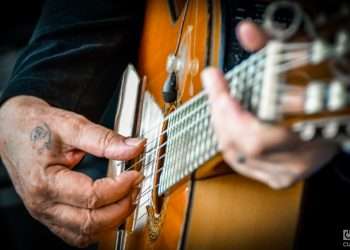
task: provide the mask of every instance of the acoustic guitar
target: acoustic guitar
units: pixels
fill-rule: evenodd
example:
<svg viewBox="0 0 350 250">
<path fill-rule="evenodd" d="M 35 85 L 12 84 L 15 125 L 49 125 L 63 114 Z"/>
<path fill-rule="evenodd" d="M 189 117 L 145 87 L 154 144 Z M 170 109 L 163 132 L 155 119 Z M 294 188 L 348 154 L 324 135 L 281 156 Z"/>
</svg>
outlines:
<svg viewBox="0 0 350 250">
<path fill-rule="evenodd" d="M 292 249 L 298 220 L 303 187 L 302 181 L 284 190 L 274 190 L 260 183 L 237 174 L 223 162 L 211 124 L 206 95 L 202 90 L 199 74 L 206 66 L 213 65 L 223 69 L 232 94 L 242 105 L 262 121 L 275 125 L 286 126 L 306 140 L 322 137 L 345 142 L 350 134 L 350 123 L 349 80 L 344 72 L 343 60 L 350 49 L 350 34 L 345 28 L 349 26 L 349 8 L 339 7 L 335 15 L 326 15 L 314 10 L 315 5 L 309 5 L 292 1 L 272 2 L 265 10 L 266 1 L 256 1 L 264 12 L 263 26 L 272 38 L 266 47 L 239 63 L 235 64 L 235 52 L 230 4 L 235 1 L 169 0 L 149 0 L 146 5 L 144 26 L 137 69 L 130 65 L 124 72 L 115 123 L 115 131 L 126 136 L 137 136 L 147 138 L 144 154 L 130 162 L 110 161 L 108 176 L 115 176 L 132 168 L 139 171 L 146 177 L 140 185 L 141 190 L 134 211 L 120 227 L 103 238 L 100 243 L 100 249 L 132 250 L 153 249 L 161 250 L 180 249 L 216 250 L 221 249 Z"/>
</svg>

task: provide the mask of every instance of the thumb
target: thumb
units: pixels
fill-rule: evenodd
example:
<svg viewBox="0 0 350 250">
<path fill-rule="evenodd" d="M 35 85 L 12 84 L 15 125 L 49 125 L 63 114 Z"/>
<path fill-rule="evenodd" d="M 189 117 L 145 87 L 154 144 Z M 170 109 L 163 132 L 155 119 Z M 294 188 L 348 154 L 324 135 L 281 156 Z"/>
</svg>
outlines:
<svg viewBox="0 0 350 250">
<path fill-rule="evenodd" d="M 253 52 L 258 50 L 264 47 L 267 41 L 267 37 L 266 35 L 261 28 L 257 26 L 254 22 L 250 21 L 244 21 L 239 23 L 236 29 L 236 32 L 238 40 L 239 40 L 242 47 L 249 52 Z"/>
<path fill-rule="evenodd" d="M 85 118 L 75 114 L 70 113 L 72 117 L 70 119 L 66 119 L 56 124 L 61 124 L 58 130 L 64 143 L 96 156 L 116 160 L 129 160 L 135 157 L 143 151 L 145 140 L 140 138 L 127 138 L 114 132 L 114 131 L 93 123 Z"/>
</svg>

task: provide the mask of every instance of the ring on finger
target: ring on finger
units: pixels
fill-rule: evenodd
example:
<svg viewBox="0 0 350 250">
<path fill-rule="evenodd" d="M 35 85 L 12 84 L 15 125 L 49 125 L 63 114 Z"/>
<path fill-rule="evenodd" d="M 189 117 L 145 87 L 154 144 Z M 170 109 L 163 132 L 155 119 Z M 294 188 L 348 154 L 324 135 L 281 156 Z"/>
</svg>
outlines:
<svg viewBox="0 0 350 250">
<path fill-rule="evenodd" d="M 246 155 L 244 155 L 240 153 L 236 156 L 236 161 L 238 164 L 242 164 L 246 163 L 246 159 L 247 160 L 245 156 Z"/>
</svg>

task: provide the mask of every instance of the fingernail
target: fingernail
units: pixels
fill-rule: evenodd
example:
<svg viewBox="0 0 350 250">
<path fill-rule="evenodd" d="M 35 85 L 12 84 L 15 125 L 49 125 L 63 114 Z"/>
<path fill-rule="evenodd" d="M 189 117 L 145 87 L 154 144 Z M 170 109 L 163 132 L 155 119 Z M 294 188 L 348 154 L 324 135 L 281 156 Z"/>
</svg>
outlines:
<svg viewBox="0 0 350 250">
<path fill-rule="evenodd" d="M 132 146 L 138 146 L 144 143 L 145 139 L 141 138 L 126 138 L 125 141 L 126 144 Z"/>
</svg>

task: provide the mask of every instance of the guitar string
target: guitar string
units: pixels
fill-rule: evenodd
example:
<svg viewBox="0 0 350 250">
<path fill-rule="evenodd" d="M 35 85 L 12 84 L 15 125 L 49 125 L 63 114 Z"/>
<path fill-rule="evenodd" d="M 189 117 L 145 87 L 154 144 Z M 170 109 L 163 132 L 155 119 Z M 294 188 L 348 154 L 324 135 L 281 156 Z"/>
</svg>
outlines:
<svg viewBox="0 0 350 250">
<path fill-rule="evenodd" d="M 171 127 L 166 129 L 159 134 L 154 138 L 149 141 L 145 146 L 146 147 L 158 140 L 160 136 L 164 135 L 169 132 L 169 130 L 177 128 L 181 125 L 190 117 L 196 114 L 202 110 L 204 108 L 208 106 L 206 100 L 204 102 L 188 113 L 182 118 L 179 120 L 174 122 Z M 158 146 L 154 146 L 151 148 L 145 151 L 144 154 L 150 153 L 156 150 L 158 150 L 165 146 L 164 143 L 158 148 Z M 129 168 L 125 169 L 125 171 L 130 170 L 136 167 L 137 167 L 137 165 L 143 161 L 145 157 L 143 157 L 136 162 L 131 166 Z M 200 92 L 196 97 L 200 98 L 205 94 L 204 92 Z M 251 85 L 244 91 L 248 91 L 255 87 L 254 85 Z M 156 128 L 160 129 L 159 128 L 162 124 L 158 124 Z M 230 84 L 232 84 L 232 80 L 228 79 L 230 82 Z M 167 120 L 171 117 L 168 117 L 164 120 Z M 232 86 L 230 87 L 234 87 L 236 86 Z"/>
<path fill-rule="evenodd" d="M 146 147 L 153 143 L 154 141 L 159 140 L 159 137 L 167 133 L 169 129 L 174 129 L 183 124 L 183 122 L 187 120 L 190 117 L 194 115 L 198 112 L 201 111 L 202 108 L 206 107 L 207 102 L 205 102 L 200 105 L 186 114 L 184 117 L 179 120 L 175 121 L 170 128 L 168 128 L 154 138 L 149 141 L 148 142 L 145 146 Z M 150 130 L 144 133 L 145 135 L 148 134 L 158 128 L 159 129 L 164 122 L 168 120 L 173 116 L 174 116 L 174 113 L 171 113 L 170 115 L 163 120 L 161 124 L 158 124 L 150 129 Z M 202 91 L 194 97 L 196 99 L 200 99 L 205 93 L 206 92 Z M 156 149 L 153 147 L 144 153 L 148 153 Z M 229 75 L 228 73 L 229 77 L 227 80 L 231 82 L 232 84 L 232 79 L 230 79 L 230 74 Z M 177 110 L 181 112 L 181 107 Z M 189 106 L 187 104 L 187 106 L 182 109 L 184 109 Z M 135 164 L 136 166 L 139 162 L 136 162 Z M 131 167 L 127 169 L 133 168 L 133 166 L 132 165 Z M 145 159 L 140 159 L 140 162 L 143 160 Z"/>
<path fill-rule="evenodd" d="M 135 163 L 134 165 L 129 168 L 128 168 L 124 171 L 127 171 L 135 167 L 144 160 L 147 158 L 145 156 L 144 158 Z M 174 140 L 185 132 L 187 132 L 188 129 L 192 128 L 195 123 L 193 124 L 191 124 L 187 129 L 183 131 L 179 134 L 172 139 Z M 207 103 L 205 102 L 201 104 L 195 111 L 194 111 L 190 113 L 198 112 L 198 110 L 202 109 Z M 166 142 L 164 143 L 158 147 L 157 147 L 153 150 L 158 150 L 165 146 L 168 143 Z M 185 119 L 183 119 L 178 122 L 177 122 L 176 126 L 171 127 L 173 128 L 173 129 L 181 124 L 182 124 Z M 206 116 L 201 118 L 198 122 L 210 116 L 210 114 Z M 154 151 L 152 150 L 148 150 L 148 153 Z M 151 163 L 154 161 L 152 161 L 147 164 L 146 165 L 145 167 Z M 164 134 L 166 131 L 163 132 L 163 133 Z M 170 142 L 170 141 L 171 140 L 167 141 Z M 163 158 L 163 156 L 160 157 Z"/>
<path fill-rule="evenodd" d="M 137 165 L 141 163 L 145 160 L 146 160 L 147 155 L 146 154 L 150 153 L 154 151 L 157 151 L 161 149 L 165 146 L 166 146 L 167 142 L 171 142 L 173 140 L 167 140 L 169 141 L 162 143 L 164 144 L 154 146 L 150 149 L 145 152 L 144 151 L 145 156 L 144 157 L 140 159 L 132 165 L 126 169 L 124 170 L 126 171 L 130 170 L 136 167 L 137 167 Z M 196 113 L 199 113 L 202 108 L 206 107 L 206 104 L 208 103 L 204 103 L 201 105 L 197 107 L 199 107 Z M 175 124 L 177 125 L 170 128 L 173 129 L 183 124 L 184 120 L 183 120 Z M 191 128 L 193 127 L 191 126 L 196 124 L 192 122 L 192 123 L 189 128 Z M 289 94 L 292 95 L 298 96 L 298 94 Z M 208 117 L 201 117 L 204 119 L 209 117 L 209 114 Z M 198 120 L 200 121 L 194 121 L 196 122 L 200 122 L 203 120 Z M 183 134 L 181 133 L 177 135 L 179 136 Z M 183 131 L 181 132 L 186 132 L 187 130 Z M 159 138 L 155 138 L 158 140 L 159 140 Z"/>
<path fill-rule="evenodd" d="M 245 64 L 243 63 L 249 64 L 245 62 L 250 61 L 254 61 L 249 59 L 253 59 L 257 60 L 262 59 L 258 57 L 262 57 L 266 54 L 263 53 L 265 52 L 262 48 L 262 50 L 253 55 L 251 58 L 249 58 L 245 61 L 244 61 L 239 65 L 238 65 L 233 69 L 228 72 L 225 76 L 226 80 L 231 81 L 234 76 L 233 74 L 239 75 L 240 74 L 245 71 L 246 71 L 249 66 L 253 65 L 253 63 L 251 62 L 251 65 L 242 65 L 245 67 L 241 68 L 240 69 L 240 65 Z M 148 130 L 144 133 L 144 137 L 145 136 L 152 133 L 155 129 L 159 129 L 160 126 L 165 122 L 170 119 L 173 114 L 174 116 L 174 113 L 171 113 L 162 120 L 163 121 L 153 126 Z M 281 54 L 287 54 L 285 53 L 295 54 L 295 52 L 290 52 L 290 50 L 283 49 L 285 50 L 281 51 Z M 201 92 L 194 97 L 195 98 L 204 92 Z M 291 46 L 294 44 L 291 44 L 287 46 Z M 144 147 L 145 147 L 148 145 L 146 144 Z M 189 106 L 183 105 L 187 107 Z M 152 141 L 148 142 L 151 143 Z M 256 56 L 255 57 L 255 58 L 252 57 Z M 190 112 L 189 116 L 191 114 Z"/>
<path fill-rule="evenodd" d="M 184 133 L 188 132 L 188 130 L 193 129 L 191 128 L 195 125 L 198 125 L 198 123 L 207 118 L 210 118 L 210 114 L 205 115 L 207 116 L 203 116 L 198 120 L 194 121 L 193 120 L 191 124 L 188 125 L 191 125 L 187 127 L 178 134 L 177 134 L 166 142 L 156 147 L 158 148 L 155 149 L 159 150 L 163 147 L 166 146 L 167 143 L 171 143 L 172 141 L 176 141 L 176 139 Z M 153 158 L 153 159 L 148 161 L 147 156 L 146 156 L 141 160 L 135 163 L 135 165 L 138 164 L 142 163 L 142 161 L 147 161 L 142 167 L 142 168 L 146 168 L 150 166 L 154 161 L 163 159 L 164 158 L 166 154 L 165 153 L 157 158 Z M 133 168 L 131 167 L 127 169 L 124 171 L 128 171 Z M 149 177 L 147 176 L 146 175 L 144 180 L 145 180 Z M 293 91 L 294 87 L 290 87 L 292 89 Z M 290 86 L 286 86 L 288 89 L 289 87 Z M 298 94 L 296 94 L 294 95 L 298 96 Z M 161 170 L 160 168 L 159 170 Z"/>
<path fill-rule="evenodd" d="M 159 183 L 155 185 L 152 185 L 138 195 L 138 199 L 134 202 L 139 202 L 140 200 L 151 192 L 153 192 L 155 188 L 159 187 L 162 184 L 160 183 Z M 149 178 L 153 177 L 166 167 L 164 165 L 161 167 L 154 173 L 151 171 L 151 174 L 144 178 Z M 212 149 L 216 147 L 216 144 L 212 145 L 211 144 L 210 148 L 206 150 L 207 151 L 202 153 L 205 154 L 212 150 Z M 194 169 L 189 172 L 185 174 L 180 178 L 182 178 L 189 175 Z M 179 181 L 177 180 L 174 181 L 169 187 L 173 185 Z M 192 159 L 190 163 L 191 165 L 195 159 L 194 159 Z M 161 158 L 164 158 L 165 156 L 166 155 L 162 155 Z M 138 185 L 142 185 L 144 183 L 142 182 Z M 142 202 L 140 205 L 143 204 Z M 144 201 L 147 202 L 147 201 L 148 200 Z M 155 158 L 154 160 L 156 160 Z"/>
<path fill-rule="evenodd" d="M 210 117 L 210 114 L 207 114 L 199 119 L 198 121 L 195 121 L 189 126 L 184 130 L 181 131 L 180 134 L 175 135 L 172 139 L 172 140 L 167 141 L 170 143 L 173 139 L 174 140 L 185 132 L 186 132 L 193 127 L 191 126 L 198 124 L 198 122 L 202 120 Z M 139 196 L 139 198 L 137 201 L 137 202 L 139 201 L 146 195 L 150 192 L 154 190 L 155 188 L 159 187 L 160 184 L 156 184 L 158 185 L 153 185 L 148 188 L 142 192 Z M 159 168 L 154 174 L 151 170 L 151 174 L 144 177 L 146 178 L 142 181 L 142 183 L 149 178 L 150 178 L 156 174 L 157 174 L 162 170 L 163 170 L 165 166 L 163 164 L 163 167 Z M 155 161 L 156 160 L 160 160 L 164 158 L 166 154 L 162 154 L 158 159 L 155 158 L 153 159 L 149 162 L 142 168 L 149 166 L 149 164 Z M 167 143 L 163 143 L 160 147 L 165 146 L 163 145 Z M 143 205 L 144 204 L 139 204 L 139 206 Z"/>
<path fill-rule="evenodd" d="M 193 121 L 192 124 L 183 130 L 178 134 L 177 134 L 166 142 L 165 142 L 159 146 L 158 150 L 165 146 L 168 143 L 175 141 L 178 137 L 187 132 L 188 132 L 188 130 L 192 129 L 193 126 L 196 125 L 204 119 L 209 118 L 210 116 L 210 114 L 206 114 L 208 115 L 202 117 L 198 120 L 197 121 Z M 166 154 L 164 153 L 157 158 L 157 157 L 155 157 L 151 160 L 146 163 L 146 165 L 142 166 L 143 169 L 148 167 L 156 161 L 164 158 Z M 131 168 L 129 168 L 124 171 L 130 171 Z M 147 160 L 147 156 L 146 157 L 145 155 L 144 160 Z M 146 176 L 145 178 L 141 183 L 145 181 L 146 180 Z M 162 167 L 158 169 L 160 170 L 164 167 Z M 141 162 L 137 162 L 138 164 Z"/>
<path fill-rule="evenodd" d="M 193 121 L 192 124 L 185 129 L 183 130 L 178 134 L 177 134 L 169 140 L 166 142 L 169 143 L 176 140 L 178 137 L 187 132 L 195 125 L 196 125 L 204 119 L 209 118 L 210 116 L 210 114 L 206 114 L 208 115 L 203 116 L 198 120 L 197 121 Z M 158 158 L 159 159 L 155 158 L 147 162 L 146 165 L 143 166 L 143 168 L 146 168 L 156 160 L 160 160 L 164 158 L 165 157 L 165 153 Z M 157 173 L 159 173 L 163 168 L 164 167 L 157 169 Z M 167 144 L 165 143 L 163 143 L 163 144 L 159 146 L 159 149 Z M 146 175 L 144 181 L 150 177 Z"/>
<path fill-rule="evenodd" d="M 262 50 L 253 55 L 249 58 L 238 65 L 233 69 L 228 72 L 225 77 L 227 81 L 231 81 L 234 76 L 233 74 L 239 75 L 241 73 L 245 71 L 246 71 L 249 66 L 253 65 L 252 61 L 251 65 L 243 65 L 244 64 L 248 64 L 249 62 L 250 61 L 258 60 L 266 54 L 264 54 L 265 50 L 263 48 Z M 167 116 L 159 123 L 155 125 L 145 132 L 144 135 L 145 136 L 149 134 L 160 127 L 161 126 L 175 114 L 173 113 L 172 113 Z M 285 49 L 280 53 L 283 54 L 289 53 L 293 54 L 296 52 L 290 52 L 290 50 L 288 50 Z M 148 141 L 148 144 L 144 145 L 144 147 L 147 147 L 149 143 L 150 144 L 155 140 L 157 140 L 157 138 L 152 139 L 154 140 Z M 199 97 L 203 92 L 198 93 L 194 98 Z M 292 48 L 294 44 L 288 44 L 288 46 L 292 46 Z M 191 112 L 188 116 L 192 115 L 192 110 Z M 239 67 L 242 66 L 242 65 L 244 66 L 243 68 Z M 183 108 L 189 107 L 186 105 L 183 106 L 187 106 Z M 178 110 L 181 108 L 177 109 Z"/>
<path fill-rule="evenodd" d="M 140 195 L 139 193 L 138 199 L 134 202 L 139 202 L 140 200 L 151 192 L 153 192 L 155 188 L 159 187 L 162 184 L 160 183 L 159 183 L 155 185 L 152 185 L 144 190 Z M 206 154 L 214 148 L 216 148 L 217 144 L 215 142 L 215 144 L 210 146 L 203 154 Z M 190 169 L 192 170 L 187 169 L 190 171 L 182 175 L 180 178 L 181 179 L 186 176 L 190 175 L 195 169 Z M 168 185 L 167 189 L 172 186 L 178 182 L 178 180 L 175 180 L 175 183 L 174 181 L 170 184 L 172 185 Z M 164 164 L 163 166 L 158 169 L 155 174 L 158 174 L 161 170 L 165 168 Z M 153 177 L 154 175 L 151 171 L 151 176 L 150 174 L 147 178 Z M 197 159 L 192 159 L 191 162 L 188 163 L 191 164 Z M 141 205 L 148 201 L 146 199 L 146 201 L 140 204 Z M 164 156 L 166 155 L 162 155 L 162 159 Z M 141 183 L 140 184 L 141 186 Z"/>
<path fill-rule="evenodd" d="M 149 169 L 148 167 L 156 161 L 162 160 L 166 155 L 167 154 L 162 154 L 161 156 L 157 157 L 155 157 L 151 160 L 146 163 L 146 165 L 142 166 L 142 169 L 148 168 Z M 147 180 L 152 177 L 153 177 L 154 174 L 158 174 L 158 173 L 165 168 L 164 163 L 163 166 L 158 169 L 155 173 L 153 172 L 151 172 L 151 174 L 145 176 L 140 185 L 144 183 Z M 189 131 L 193 126 L 197 124 L 198 123 L 194 122 L 190 125 L 192 126 L 187 127 L 186 129 L 181 131 L 181 134 L 179 134 L 175 135 L 175 137 L 169 140 L 169 144 L 172 140 L 173 141 L 183 134 L 184 133 Z M 202 117 L 196 122 L 200 122 L 200 121 L 209 117 L 210 117 L 210 114 L 207 115 Z M 127 169 L 126 171 L 128 171 Z"/>
<path fill-rule="evenodd" d="M 135 203 L 137 203 L 148 193 L 152 191 L 156 188 L 159 187 L 160 184 L 156 184 L 158 185 L 153 185 L 148 188 L 140 194 L 138 200 L 135 201 Z M 307 60 L 302 60 L 296 61 L 299 63 L 290 64 L 286 64 L 289 65 L 291 67 L 297 67 L 301 65 L 303 63 L 307 63 L 309 58 L 306 57 Z M 157 174 L 165 167 L 163 166 L 156 171 L 156 173 L 152 173 L 148 176 L 146 177 L 145 175 L 145 179 L 148 179 L 150 175 L 151 176 L 154 176 L 154 174 Z M 141 217 L 136 218 L 136 222 L 146 215 L 148 214 L 146 213 L 140 216 Z M 136 204 L 140 207 L 144 205 L 144 203 L 148 202 L 150 200 L 147 200 L 140 204 Z M 210 114 L 209 114 L 199 119 L 201 120 L 204 118 L 210 117 Z M 161 160 L 165 155 L 164 153 L 158 160 Z M 190 126 L 185 130 L 188 130 L 193 124 Z M 286 67 L 284 68 L 289 68 L 287 67 Z M 154 160 L 155 159 L 151 160 L 154 161 Z M 204 102 L 203 105 L 205 104 Z M 197 123 L 199 122 L 198 120 Z M 283 72 L 283 69 L 282 70 Z"/>
<path fill-rule="evenodd" d="M 142 199 L 156 188 L 159 187 L 160 183 L 156 185 L 152 185 L 145 190 L 137 196 L 137 200 L 133 202 L 139 206 L 137 207 L 142 207 L 145 203 L 149 202 L 149 200 L 145 200 L 145 201 L 139 204 L 138 204 Z M 145 175 L 144 179 L 140 185 L 143 185 L 144 182 L 150 178 L 154 177 L 156 175 L 162 171 L 165 166 L 164 166 L 160 168 L 154 173 L 151 168 L 151 172 L 149 175 Z M 148 166 L 152 163 L 157 160 L 162 160 L 165 156 L 165 154 L 164 154 L 158 158 L 157 157 L 153 157 L 152 161 L 147 162 L 145 166 L 141 167 L 144 169 L 149 167 Z M 206 103 L 205 101 L 194 111 L 189 113 L 191 114 L 195 112 L 200 112 L 197 110 L 201 110 Z M 187 117 L 185 119 L 181 119 L 180 121 L 176 123 L 176 126 L 170 128 L 174 129 L 173 128 L 178 126 L 183 123 L 183 122 Z M 148 213 L 143 213 L 140 217 L 136 218 L 136 222 L 143 218 Z M 210 114 L 202 118 L 198 121 L 194 121 L 197 123 L 203 119 L 204 119 L 210 116 Z M 158 150 L 162 147 L 167 143 L 163 143 L 163 144 L 159 146 Z M 187 130 L 191 128 L 193 124 L 186 129 Z M 170 143 L 171 140 L 167 141 Z M 161 126 L 156 126 L 159 127 Z"/>
</svg>

